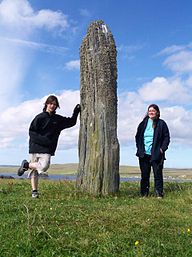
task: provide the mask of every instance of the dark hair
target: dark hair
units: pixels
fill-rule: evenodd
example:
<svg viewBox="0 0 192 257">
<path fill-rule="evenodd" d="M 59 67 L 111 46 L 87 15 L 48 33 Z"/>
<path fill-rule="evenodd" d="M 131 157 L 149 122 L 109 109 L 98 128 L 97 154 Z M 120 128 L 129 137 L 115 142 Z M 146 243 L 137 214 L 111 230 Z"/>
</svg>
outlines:
<svg viewBox="0 0 192 257">
<path fill-rule="evenodd" d="M 148 112 L 151 107 L 155 109 L 157 112 L 156 119 L 153 120 L 153 128 L 155 128 L 158 120 L 160 117 L 160 111 L 159 107 L 155 104 L 151 104 L 148 106 L 147 113 L 144 119 L 148 119 L 149 118 L 148 113 Z"/>
<path fill-rule="evenodd" d="M 56 102 L 56 108 L 60 108 L 58 100 L 56 96 L 52 95 L 50 95 L 46 100 L 44 105 L 43 112 L 45 112 L 47 108 L 47 105 L 53 102 Z"/>
<path fill-rule="evenodd" d="M 152 104 L 148 106 L 148 112 L 151 107 L 155 109 L 157 112 L 157 118 L 155 119 L 159 119 L 160 117 L 160 111 L 159 107 L 155 104 Z M 148 117 L 148 114 L 147 115 Z"/>
</svg>

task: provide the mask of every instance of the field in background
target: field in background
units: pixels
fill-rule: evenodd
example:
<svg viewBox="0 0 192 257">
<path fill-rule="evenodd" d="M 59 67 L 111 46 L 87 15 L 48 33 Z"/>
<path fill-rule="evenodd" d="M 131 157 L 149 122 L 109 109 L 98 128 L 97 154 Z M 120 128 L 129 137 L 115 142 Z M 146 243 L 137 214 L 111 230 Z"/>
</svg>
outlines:
<svg viewBox="0 0 192 257">
<path fill-rule="evenodd" d="M 68 164 L 52 164 L 49 170 L 49 174 L 69 174 L 73 175 L 77 173 L 78 164 L 70 163 Z M 166 178 L 173 177 L 171 178 L 184 179 L 192 179 L 192 169 L 177 169 L 165 168 L 164 171 L 164 177 Z M 133 166 L 120 166 L 120 173 L 121 177 L 136 177 L 140 176 L 140 174 L 139 167 Z M 0 166 L 0 174 L 5 173 L 16 173 L 18 168 L 17 166 Z"/>
</svg>

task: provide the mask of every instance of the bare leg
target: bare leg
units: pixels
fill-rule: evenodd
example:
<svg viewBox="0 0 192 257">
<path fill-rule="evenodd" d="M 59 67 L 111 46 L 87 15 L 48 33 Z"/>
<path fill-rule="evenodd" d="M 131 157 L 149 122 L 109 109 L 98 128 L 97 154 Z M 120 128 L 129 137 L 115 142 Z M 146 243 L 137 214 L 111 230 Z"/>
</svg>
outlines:
<svg viewBox="0 0 192 257">
<path fill-rule="evenodd" d="M 37 169 L 36 171 L 37 165 L 39 163 L 35 162 L 31 162 L 33 163 L 29 163 L 29 169 L 33 170 L 31 172 L 30 178 L 31 176 L 31 182 L 32 190 L 38 190 L 38 174 Z"/>
<path fill-rule="evenodd" d="M 29 162 L 29 169 L 34 170 L 36 170 L 38 165 L 38 162 Z"/>
<path fill-rule="evenodd" d="M 35 191 L 33 190 L 38 190 L 38 172 L 35 170 L 34 169 L 31 173 L 31 182 L 32 190 Z"/>
</svg>

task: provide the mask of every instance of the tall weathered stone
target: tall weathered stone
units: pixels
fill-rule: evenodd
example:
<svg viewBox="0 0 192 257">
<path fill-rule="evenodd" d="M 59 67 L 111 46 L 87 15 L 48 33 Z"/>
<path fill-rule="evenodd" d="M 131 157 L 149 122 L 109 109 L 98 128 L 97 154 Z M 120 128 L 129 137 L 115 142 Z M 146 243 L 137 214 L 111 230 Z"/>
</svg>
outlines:
<svg viewBox="0 0 192 257">
<path fill-rule="evenodd" d="M 80 50 L 80 61 L 81 87 L 80 91 L 81 101 L 80 131 L 79 138 L 79 164 L 77 180 L 77 186 L 82 190 L 95 195 L 104 195 L 117 192 L 119 188 L 119 145 L 117 137 L 117 75 L 116 48 L 112 33 L 103 21 L 97 21 L 92 23 L 88 29 L 87 34 L 82 43 Z"/>
</svg>

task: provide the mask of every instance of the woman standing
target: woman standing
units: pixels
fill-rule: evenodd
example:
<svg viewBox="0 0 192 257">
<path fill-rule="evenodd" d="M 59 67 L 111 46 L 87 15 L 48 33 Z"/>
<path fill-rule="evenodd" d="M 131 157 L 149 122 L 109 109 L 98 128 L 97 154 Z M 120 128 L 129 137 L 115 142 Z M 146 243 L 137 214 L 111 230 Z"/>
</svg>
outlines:
<svg viewBox="0 0 192 257">
<path fill-rule="evenodd" d="M 146 116 L 143 120 L 139 125 L 137 129 L 137 132 L 135 137 L 137 150 L 136 156 L 140 157 L 139 158 L 139 162 L 141 173 L 140 192 L 142 196 L 148 196 L 149 192 L 150 182 L 150 177 L 151 167 L 153 168 L 155 188 L 155 193 L 158 198 L 163 198 L 163 165 L 165 158 L 165 152 L 168 148 L 170 141 L 170 136 L 168 127 L 164 120 L 160 119 L 160 111 L 158 105 L 152 104 L 148 107 L 148 111 Z"/>
</svg>

